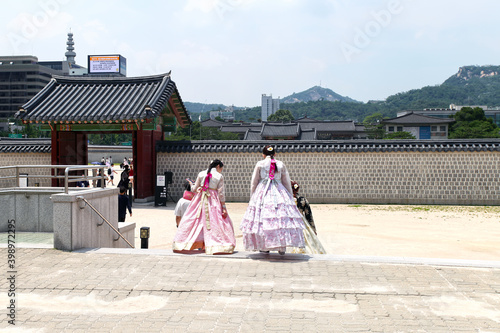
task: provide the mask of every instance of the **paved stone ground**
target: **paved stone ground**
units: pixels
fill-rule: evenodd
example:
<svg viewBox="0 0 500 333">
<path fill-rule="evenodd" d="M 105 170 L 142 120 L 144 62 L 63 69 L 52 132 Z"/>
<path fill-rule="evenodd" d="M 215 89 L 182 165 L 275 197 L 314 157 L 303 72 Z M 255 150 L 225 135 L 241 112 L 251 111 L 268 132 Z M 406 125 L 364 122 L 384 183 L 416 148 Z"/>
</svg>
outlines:
<svg viewBox="0 0 500 333">
<path fill-rule="evenodd" d="M 4 258 L 0 263 L 3 274 L 1 280 L 0 307 L 4 313 L 1 317 L 0 330 L 9 332 L 259 332 L 500 332 L 500 262 L 454 261 L 407 263 L 402 260 L 392 260 L 346 257 L 263 254 L 240 252 L 231 256 L 179 255 L 168 250 L 112 249 L 86 250 L 70 253 L 49 249 L 17 248 L 16 253 L 16 328 L 7 323 L 8 287 L 7 249 L 1 249 Z"/>
</svg>

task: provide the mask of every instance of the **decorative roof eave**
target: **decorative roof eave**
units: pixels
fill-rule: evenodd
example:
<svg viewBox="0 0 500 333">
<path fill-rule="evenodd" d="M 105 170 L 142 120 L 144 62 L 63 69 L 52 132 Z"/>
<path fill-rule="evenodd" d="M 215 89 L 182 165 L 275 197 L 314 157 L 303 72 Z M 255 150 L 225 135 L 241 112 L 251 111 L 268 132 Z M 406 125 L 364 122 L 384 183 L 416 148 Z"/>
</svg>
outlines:
<svg viewBox="0 0 500 333">
<path fill-rule="evenodd" d="M 25 123 L 50 123 L 54 124 L 89 123 L 114 123 L 119 124 L 139 121 L 143 122 L 160 116 L 163 110 L 170 100 L 174 100 L 178 112 L 176 116 L 180 124 L 190 123 L 189 115 L 181 100 L 176 85 L 170 78 L 170 73 L 160 75 L 130 78 L 124 77 L 74 77 L 56 76 L 36 95 L 28 102 L 21 107 L 15 115 Z"/>
<path fill-rule="evenodd" d="M 274 141 L 270 143 L 275 146 L 278 153 L 287 152 L 336 152 L 340 153 L 383 152 L 464 152 L 492 151 L 500 152 L 500 139 L 440 140 L 366 140 L 315 140 L 307 141 L 285 140 Z M 254 141 L 158 141 L 156 144 L 156 151 L 168 153 L 190 153 L 195 152 L 214 153 L 225 152 L 256 153 L 260 152 L 265 145 L 270 144 L 269 140 L 258 140 Z"/>
</svg>

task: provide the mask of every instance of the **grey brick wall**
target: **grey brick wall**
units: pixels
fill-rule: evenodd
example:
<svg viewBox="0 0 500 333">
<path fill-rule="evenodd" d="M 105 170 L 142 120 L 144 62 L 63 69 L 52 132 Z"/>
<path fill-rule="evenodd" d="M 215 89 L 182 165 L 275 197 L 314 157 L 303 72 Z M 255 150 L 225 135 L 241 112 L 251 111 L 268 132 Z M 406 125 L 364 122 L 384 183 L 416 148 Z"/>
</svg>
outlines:
<svg viewBox="0 0 500 333">
<path fill-rule="evenodd" d="M 301 192 L 312 203 L 436 204 L 485 205 L 499 205 L 500 185 L 499 168 L 500 154 L 496 151 L 463 152 L 360 152 L 354 153 L 332 152 L 315 152 L 285 153 L 277 154 L 276 158 L 283 161 L 287 167 L 292 179 L 297 181 L 301 187 Z M 183 180 L 187 177 L 194 179 L 200 170 L 206 169 L 213 158 L 220 158 L 225 164 L 224 171 L 227 201 L 248 201 L 251 175 L 256 162 L 262 158 L 261 153 L 241 153 L 237 152 L 225 153 L 161 153 L 157 153 L 157 172 L 161 174 L 165 171 L 173 171 L 173 183 L 170 188 L 172 196 L 176 199 L 182 195 Z"/>
<path fill-rule="evenodd" d="M 37 169 L 35 165 L 51 165 L 51 153 L 2 153 L 0 156 L 0 166 L 10 166 L 33 165 L 33 168 L 19 170 L 22 173 L 27 173 L 30 175 L 50 175 L 50 169 Z M 51 187 L 51 180 L 47 178 L 29 178 L 29 186 L 34 186 L 35 183 L 39 183 L 39 187 Z M 15 186 L 15 180 L 0 179 L 0 187 L 11 187 Z M 9 176 L 14 176 L 16 172 L 12 169 L 10 170 L 0 170 L 0 177 Z"/>
</svg>

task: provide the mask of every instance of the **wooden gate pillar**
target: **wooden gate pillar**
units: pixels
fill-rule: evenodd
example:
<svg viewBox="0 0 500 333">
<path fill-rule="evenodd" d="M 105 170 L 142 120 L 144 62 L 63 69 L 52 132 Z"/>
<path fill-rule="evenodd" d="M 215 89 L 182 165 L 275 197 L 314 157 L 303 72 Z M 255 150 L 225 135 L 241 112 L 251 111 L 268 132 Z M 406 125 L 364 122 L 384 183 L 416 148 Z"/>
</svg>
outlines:
<svg viewBox="0 0 500 333">
<path fill-rule="evenodd" d="M 68 131 L 51 131 L 51 165 L 88 165 L 88 145 L 87 134 Z M 64 187 L 64 179 L 52 179 L 52 187 Z M 64 170 L 59 170 L 59 175 L 64 175 Z M 76 186 L 76 183 L 70 183 L 70 186 Z M 72 175 L 77 174 L 74 171 Z"/>
<path fill-rule="evenodd" d="M 134 197 L 138 199 L 145 199 L 149 197 L 154 197 L 155 193 L 156 167 L 156 154 L 155 147 L 156 141 L 163 139 L 163 133 L 160 127 L 158 125 L 157 130 L 138 130 L 133 133 L 134 183 Z"/>
</svg>

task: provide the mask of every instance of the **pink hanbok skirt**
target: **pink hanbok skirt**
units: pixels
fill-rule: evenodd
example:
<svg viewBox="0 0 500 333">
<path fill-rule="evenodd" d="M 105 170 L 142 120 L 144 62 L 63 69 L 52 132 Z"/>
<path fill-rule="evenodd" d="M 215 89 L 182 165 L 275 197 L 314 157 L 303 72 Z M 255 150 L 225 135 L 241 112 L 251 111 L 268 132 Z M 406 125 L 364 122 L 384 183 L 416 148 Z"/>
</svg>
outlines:
<svg viewBox="0 0 500 333">
<path fill-rule="evenodd" d="M 226 253 L 233 253 L 236 243 L 233 224 L 229 216 L 224 219 L 222 216 L 222 211 L 217 190 L 209 189 L 205 192 L 199 192 L 195 195 L 181 220 L 173 242 L 173 251 L 179 251 L 201 249 L 205 249 L 205 254 Z"/>
<path fill-rule="evenodd" d="M 267 181 L 261 181 L 257 187 L 251 198 L 240 227 L 243 234 L 243 239 L 245 250 L 250 251 L 285 251 L 286 247 L 305 248 L 304 231 L 305 227 L 302 216 L 295 204 L 293 197 L 279 181 L 273 181 L 267 186 Z"/>
</svg>

